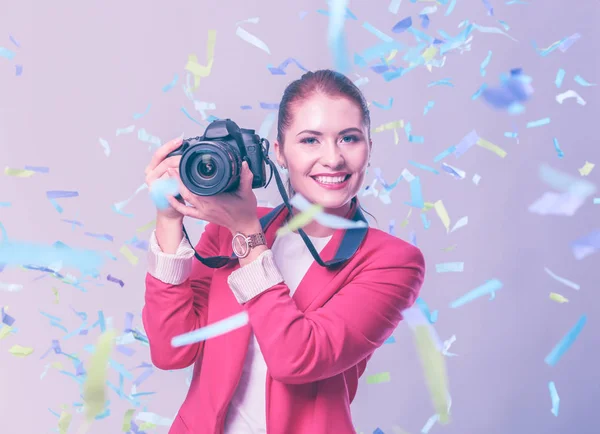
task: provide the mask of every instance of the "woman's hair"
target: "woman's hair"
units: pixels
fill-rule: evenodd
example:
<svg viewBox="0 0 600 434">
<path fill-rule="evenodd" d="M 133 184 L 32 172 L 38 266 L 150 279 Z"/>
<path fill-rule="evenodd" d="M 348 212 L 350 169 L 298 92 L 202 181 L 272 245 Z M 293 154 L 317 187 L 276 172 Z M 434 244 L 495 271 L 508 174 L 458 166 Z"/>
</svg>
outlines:
<svg viewBox="0 0 600 434">
<path fill-rule="evenodd" d="M 362 121 L 368 132 L 368 138 L 370 141 L 370 113 L 366 99 L 360 90 L 349 78 L 342 74 L 328 69 L 305 73 L 298 79 L 289 84 L 285 90 L 279 106 L 277 130 L 277 139 L 280 145 L 284 145 L 284 140 L 285 134 L 292 122 L 292 109 L 293 105 L 306 99 L 316 93 L 320 93 L 326 95 L 334 97 L 345 97 L 356 103 L 361 112 Z M 287 186 L 288 193 L 290 197 L 295 193 L 288 177 Z M 377 219 L 361 207 L 362 210 L 376 220 Z"/>
</svg>

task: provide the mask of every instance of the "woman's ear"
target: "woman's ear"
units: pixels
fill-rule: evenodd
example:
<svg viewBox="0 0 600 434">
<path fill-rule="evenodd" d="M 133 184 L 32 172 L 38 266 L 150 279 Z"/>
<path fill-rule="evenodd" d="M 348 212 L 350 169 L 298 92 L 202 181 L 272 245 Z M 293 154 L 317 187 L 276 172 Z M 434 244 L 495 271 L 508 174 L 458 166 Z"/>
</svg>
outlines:
<svg viewBox="0 0 600 434">
<path fill-rule="evenodd" d="M 273 144 L 275 154 L 277 163 L 280 167 L 286 165 L 285 160 L 283 156 L 283 152 L 281 144 L 276 140 L 275 140 Z"/>
</svg>

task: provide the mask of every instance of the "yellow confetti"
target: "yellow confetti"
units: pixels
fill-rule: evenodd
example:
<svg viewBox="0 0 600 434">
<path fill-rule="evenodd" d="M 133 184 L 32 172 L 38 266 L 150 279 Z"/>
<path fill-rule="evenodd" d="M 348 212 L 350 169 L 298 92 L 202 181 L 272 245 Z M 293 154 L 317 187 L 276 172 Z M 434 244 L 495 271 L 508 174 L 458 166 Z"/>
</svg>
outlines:
<svg viewBox="0 0 600 434">
<path fill-rule="evenodd" d="M 135 411 L 135 409 L 128 409 L 125 413 L 124 415 L 124 419 L 122 427 L 122 431 L 125 432 L 129 432 L 131 429 L 131 423 L 133 415 Z"/>
<path fill-rule="evenodd" d="M 403 228 L 404 228 L 409 224 L 409 220 L 408 220 L 412 212 L 412 208 L 409 208 L 409 211 L 405 219 L 401 222 L 400 226 Z"/>
<path fill-rule="evenodd" d="M 13 327 L 5 325 L 1 328 L 0 329 L 0 340 L 5 338 L 6 337 L 11 333 Z"/>
<path fill-rule="evenodd" d="M 394 128 L 394 144 L 396 144 L 396 146 L 399 142 L 399 136 L 396 128 Z"/>
<path fill-rule="evenodd" d="M 307 210 L 300 213 L 294 216 L 288 223 L 288 224 L 278 229 L 276 235 L 284 235 L 305 226 L 310 223 L 313 219 L 315 215 L 319 214 L 323 209 L 322 205 L 316 204 L 312 204 Z"/>
<path fill-rule="evenodd" d="M 207 61 L 207 65 L 199 65 L 197 56 L 192 54 L 188 55 L 188 61 L 185 67 L 185 69 L 194 75 L 194 86 L 192 90 L 196 90 L 197 89 L 201 78 L 205 78 L 210 74 L 214 60 L 214 54 L 216 39 L 216 30 L 208 30 L 208 35 L 206 53 Z"/>
<path fill-rule="evenodd" d="M 451 246 L 443 248 L 441 249 L 446 252 L 453 251 L 457 246 L 456 244 Z"/>
<path fill-rule="evenodd" d="M 23 178 L 31 177 L 35 172 L 31 170 L 19 169 L 6 167 L 4 173 L 8 176 Z"/>
<path fill-rule="evenodd" d="M 145 225 L 140 227 L 136 229 L 136 232 L 144 232 L 154 227 L 156 223 L 156 220 L 153 220 Z"/>
<path fill-rule="evenodd" d="M 434 207 L 438 216 L 442 222 L 445 228 L 447 233 L 449 232 L 450 224 L 450 219 L 448 214 L 442 201 L 443 200 L 438 200 L 438 201 L 434 203 Z"/>
<path fill-rule="evenodd" d="M 414 329 L 417 348 L 422 364 L 427 385 L 431 396 L 435 411 L 439 416 L 439 420 L 441 424 L 445 424 L 449 422 L 449 396 L 447 375 L 444 357 L 441 352 L 437 349 L 432 337 L 428 326 L 424 325 L 418 325 Z"/>
<path fill-rule="evenodd" d="M 404 121 L 402 120 L 397 120 L 399 121 L 394 121 L 384 124 L 381 125 L 375 128 L 374 131 L 375 133 L 393 129 L 398 128 L 404 128 Z"/>
<path fill-rule="evenodd" d="M 550 299 L 559 303 L 564 303 L 569 302 L 569 300 L 563 296 L 557 293 L 551 292 L 549 297 Z"/>
<path fill-rule="evenodd" d="M 134 255 L 129 248 L 125 245 L 124 245 L 120 248 L 119 252 L 133 265 L 137 265 L 139 258 Z"/>
<path fill-rule="evenodd" d="M 52 286 L 52 290 L 55 297 L 54 304 L 58 304 L 59 302 L 59 294 L 57 289 L 53 287 Z"/>
<path fill-rule="evenodd" d="M 507 154 L 508 153 L 498 146 L 484 139 L 480 138 L 479 138 L 476 143 L 481 147 L 482 147 L 494 153 L 502 158 L 504 158 Z"/>
<path fill-rule="evenodd" d="M 63 369 L 63 366 L 61 362 L 54 362 L 51 364 L 51 368 L 52 367 L 56 369 L 61 370 Z"/>
<path fill-rule="evenodd" d="M 388 372 L 384 372 L 380 373 L 368 376 L 366 380 L 367 384 L 371 384 L 386 383 L 391 381 L 390 373 Z"/>
<path fill-rule="evenodd" d="M 423 51 L 422 56 L 425 62 L 428 62 L 434 58 L 438 51 L 439 50 L 435 47 L 430 47 L 426 49 Z"/>
<path fill-rule="evenodd" d="M 586 161 L 583 167 L 579 169 L 578 169 L 581 176 L 588 176 L 591 172 L 595 166 L 596 165 L 587 161 Z"/>
<path fill-rule="evenodd" d="M 72 415 L 64 410 L 62 410 L 58 421 L 58 425 L 59 433 L 62 434 L 67 434 L 70 425 L 72 420 Z"/>
<path fill-rule="evenodd" d="M 139 429 L 141 431 L 145 431 L 153 429 L 157 426 L 151 422 L 142 422 L 144 423 L 140 424 Z"/>
<path fill-rule="evenodd" d="M 390 53 L 386 60 L 386 63 L 388 63 L 397 55 L 398 51 L 397 49 L 393 49 Z"/>
<path fill-rule="evenodd" d="M 425 212 L 435 207 L 434 203 L 429 202 L 425 202 L 423 207 L 422 210 L 423 211 Z"/>
<path fill-rule="evenodd" d="M 109 330 L 102 334 L 99 338 L 94 352 L 89 361 L 88 375 L 83 387 L 83 399 L 86 405 L 86 415 L 89 422 L 104 410 L 106 399 L 106 384 L 107 370 L 110 354 L 114 344 L 116 334 L 114 330 Z"/>
<path fill-rule="evenodd" d="M 13 345 L 9 350 L 10 353 L 18 357 L 25 357 L 33 353 L 34 349 L 30 347 L 24 347 L 20 345 Z"/>
</svg>

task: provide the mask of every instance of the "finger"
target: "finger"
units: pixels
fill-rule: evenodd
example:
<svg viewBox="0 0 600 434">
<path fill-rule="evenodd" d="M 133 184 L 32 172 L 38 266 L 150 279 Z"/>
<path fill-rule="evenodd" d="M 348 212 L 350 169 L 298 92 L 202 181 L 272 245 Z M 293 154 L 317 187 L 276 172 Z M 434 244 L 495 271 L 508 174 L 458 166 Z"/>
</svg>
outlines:
<svg viewBox="0 0 600 434">
<path fill-rule="evenodd" d="M 164 160 L 167 155 L 171 152 L 177 149 L 182 143 L 183 139 L 181 137 L 179 138 L 173 139 L 168 142 L 160 147 L 158 149 L 154 154 L 150 162 L 146 168 L 146 172 L 153 170 L 160 162 Z"/>
<path fill-rule="evenodd" d="M 252 190 L 252 184 L 254 176 L 252 172 L 249 167 L 248 163 L 245 160 L 242 165 L 242 177 L 241 184 L 242 182 L 242 187 L 243 191 Z"/>
<path fill-rule="evenodd" d="M 174 158 L 169 158 L 163 161 L 159 164 L 151 171 L 147 174 L 146 179 L 146 184 L 150 187 L 152 183 L 157 179 L 161 178 L 165 174 L 167 173 L 168 169 L 172 168 L 175 169 L 179 167 L 180 157 L 176 157 Z M 173 176 L 178 176 L 178 171 L 176 171 Z"/>
<path fill-rule="evenodd" d="M 170 168 L 166 170 L 170 177 L 177 179 L 178 183 L 178 187 L 179 193 L 183 200 L 189 203 L 193 203 L 195 196 L 183 183 L 179 175 L 179 171 L 174 168 Z"/>
<path fill-rule="evenodd" d="M 171 196 L 167 196 L 167 199 L 171 207 L 184 216 L 195 217 L 195 208 L 179 201 L 175 197 Z"/>
</svg>

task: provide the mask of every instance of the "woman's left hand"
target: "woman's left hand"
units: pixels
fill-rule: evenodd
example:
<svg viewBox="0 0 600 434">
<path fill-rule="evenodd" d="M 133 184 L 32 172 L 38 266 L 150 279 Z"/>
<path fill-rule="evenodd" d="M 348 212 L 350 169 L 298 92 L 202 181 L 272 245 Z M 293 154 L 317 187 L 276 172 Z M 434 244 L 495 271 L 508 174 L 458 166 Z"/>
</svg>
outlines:
<svg viewBox="0 0 600 434">
<path fill-rule="evenodd" d="M 192 193 L 183 185 L 177 169 L 169 169 L 168 174 L 178 180 L 180 194 L 184 201 L 191 205 L 187 205 L 179 201 L 172 196 L 168 197 L 170 205 L 185 216 L 207 221 L 227 228 L 233 233 L 240 232 L 244 233 L 250 229 L 260 226 L 257 214 L 257 200 L 252 189 L 253 174 L 244 160 L 242 167 L 239 186 L 235 191 L 211 196 L 199 196 Z"/>
</svg>

